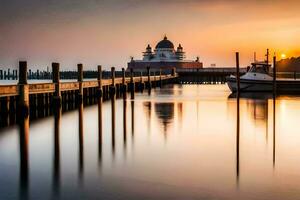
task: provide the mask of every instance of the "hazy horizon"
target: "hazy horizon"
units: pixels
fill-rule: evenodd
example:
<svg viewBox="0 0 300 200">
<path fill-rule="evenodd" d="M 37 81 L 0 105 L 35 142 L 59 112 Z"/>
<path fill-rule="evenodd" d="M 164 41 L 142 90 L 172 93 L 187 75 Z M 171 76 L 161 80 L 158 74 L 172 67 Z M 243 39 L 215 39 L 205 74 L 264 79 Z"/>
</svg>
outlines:
<svg viewBox="0 0 300 200">
<path fill-rule="evenodd" d="M 218 66 L 234 66 L 234 52 L 239 50 L 241 57 L 241 64 L 246 67 L 253 59 L 253 52 L 256 51 L 258 59 L 263 59 L 266 49 L 270 48 L 272 56 L 275 50 L 278 56 L 285 53 L 287 57 L 299 56 L 300 34 L 300 15 L 299 10 L 300 2 L 295 0 L 279 1 L 264 0 L 260 1 L 209 0 L 190 0 L 186 1 L 178 0 L 149 1 L 135 0 L 106 0 L 102 1 L 92 0 L 87 1 L 73 0 L 56 0 L 46 1 L 30 0 L 26 1 L 13 0 L 1 3 L 0 12 L 0 68 L 17 66 L 18 60 L 27 60 L 31 69 L 37 67 L 46 69 L 53 62 L 60 62 L 63 69 L 75 69 L 77 63 L 83 63 L 86 69 L 95 69 L 99 63 L 106 69 L 112 66 L 117 68 L 126 67 L 131 55 L 139 60 L 147 44 L 155 47 L 156 43 L 166 34 L 176 47 L 180 42 L 187 53 L 187 59 L 195 59 L 198 55 L 206 67 L 214 63 Z"/>
</svg>

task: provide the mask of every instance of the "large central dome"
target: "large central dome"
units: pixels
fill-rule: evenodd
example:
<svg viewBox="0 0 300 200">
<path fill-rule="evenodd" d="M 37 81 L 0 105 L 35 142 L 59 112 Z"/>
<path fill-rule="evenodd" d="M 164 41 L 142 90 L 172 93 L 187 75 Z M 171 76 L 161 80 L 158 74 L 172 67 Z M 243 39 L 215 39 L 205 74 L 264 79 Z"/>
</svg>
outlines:
<svg viewBox="0 0 300 200">
<path fill-rule="evenodd" d="M 166 36 L 165 36 L 163 40 L 162 40 L 156 45 L 156 49 L 168 48 L 169 49 L 174 49 L 174 44 L 170 41 L 168 40 Z"/>
</svg>

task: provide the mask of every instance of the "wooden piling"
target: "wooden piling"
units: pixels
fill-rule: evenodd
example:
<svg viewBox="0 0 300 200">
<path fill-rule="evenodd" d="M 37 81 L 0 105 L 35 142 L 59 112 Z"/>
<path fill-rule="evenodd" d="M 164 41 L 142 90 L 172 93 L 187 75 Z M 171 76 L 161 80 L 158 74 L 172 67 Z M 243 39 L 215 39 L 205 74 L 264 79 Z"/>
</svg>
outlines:
<svg viewBox="0 0 300 200">
<path fill-rule="evenodd" d="M 61 99 L 60 82 L 60 71 L 59 73 L 60 68 L 60 64 L 58 63 L 52 63 L 52 72 L 53 76 L 52 77 L 52 81 L 55 85 L 55 90 L 53 98 L 53 105 L 56 107 L 61 107 Z"/>
<path fill-rule="evenodd" d="M 19 80 L 18 84 L 19 90 L 19 95 L 18 110 L 18 114 L 19 114 L 21 118 L 26 118 L 29 114 L 29 87 L 27 83 L 27 62 L 25 61 L 20 61 L 19 64 Z"/>
<path fill-rule="evenodd" d="M 240 92 L 240 79 L 239 64 L 239 52 L 236 52 L 236 77 L 237 89 L 238 95 Z"/>
<path fill-rule="evenodd" d="M 97 74 L 98 86 L 97 91 L 98 99 L 98 101 L 100 97 L 101 99 L 103 91 L 102 90 L 102 66 L 100 65 L 98 65 L 98 70 L 97 68 L 98 72 Z"/>
<path fill-rule="evenodd" d="M 112 84 L 111 84 L 109 89 L 110 97 L 114 96 L 115 94 L 115 67 L 111 67 L 111 76 Z"/>
<path fill-rule="evenodd" d="M 78 104 L 82 104 L 83 102 L 83 82 L 82 84 L 83 80 L 83 66 L 82 64 L 78 64 L 77 67 L 77 80 L 79 84 L 79 89 L 77 97 L 78 101 Z"/>
</svg>

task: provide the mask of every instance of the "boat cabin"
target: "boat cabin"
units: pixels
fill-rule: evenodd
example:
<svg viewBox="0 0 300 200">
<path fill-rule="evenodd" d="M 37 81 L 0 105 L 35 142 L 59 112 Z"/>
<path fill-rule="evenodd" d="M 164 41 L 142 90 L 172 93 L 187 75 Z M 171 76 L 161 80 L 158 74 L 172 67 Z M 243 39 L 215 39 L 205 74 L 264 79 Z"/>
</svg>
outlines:
<svg viewBox="0 0 300 200">
<path fill-rule="evenodd" d="M 250 68 L 248 72 L 257 73 L 268 74 L 269 72 L 269 68 L 270 70 L 271 65 L 265 62 L 254 62 L 256 63 L 251 63 L 252 66 Z"/>
</svg>

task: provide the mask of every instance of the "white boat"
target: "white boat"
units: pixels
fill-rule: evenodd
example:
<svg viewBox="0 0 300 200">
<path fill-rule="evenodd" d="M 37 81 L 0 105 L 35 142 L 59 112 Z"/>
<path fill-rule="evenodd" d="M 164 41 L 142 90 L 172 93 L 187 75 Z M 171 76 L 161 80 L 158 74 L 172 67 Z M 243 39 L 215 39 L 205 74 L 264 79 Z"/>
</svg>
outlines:
<svg viewBox="0 0 300 200">
<path fill-rule="evenodd" d="M 249 70 L 246 74 L 240 77 L 240 92 L 272 92 L 273 90 L 273 78 L 269 73 L 269 68 L 272 66 L 266 62 L 254 62 Z M 300 82 L 299 80 L 289 79 L 276 79 L 276 90 L 279 92 L 300 92 Z M 236 92 L 237 90 L 237 85 L 236 76 L 230 75 L 232 76 L 227 77 L 227 82 L 228 86 L 232 92 Z"/>
</svg>

